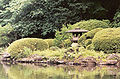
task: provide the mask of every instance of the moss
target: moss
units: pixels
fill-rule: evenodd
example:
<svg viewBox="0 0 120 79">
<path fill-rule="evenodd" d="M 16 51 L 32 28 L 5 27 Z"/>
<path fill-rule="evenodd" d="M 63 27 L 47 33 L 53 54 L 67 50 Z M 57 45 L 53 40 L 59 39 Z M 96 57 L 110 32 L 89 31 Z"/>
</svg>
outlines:
<svg viewBox="0 0 120 79">
<path fill-rule="evenodd" d="M 47 45 L 49 44 L 44 41 L 44 40 L 36 38 L 26 38 L 22 39 L 15 41 L 7 48 L 7 52 L 11 54 L 12 58 L 13 57 L 19 58 L 23 56 L 21 55 L 24 55 L 24 49 L 27 48 L 28 48 L 33 51 L 38 50 L 42 51 L 43 50 L 47 49 L 49 46 Z"/>
<path fill-rule="evenodd" d="M 109 28 L 102 30 L 96 33 L 93 39 L 92 43 L 94 47 L 95 50 L 99 51 L 103 51 L 109 53 L 120 52 L 120 28 Z"/>
<path fill-rule="evenodd" d="M 83 45 L 82 46 L 86 47 L 90 44 L 92 43 L 92 39 L 97 32 L 101 30 L 103 30 L 103 28 L 97 28 L 95 29 L 94 29 L 82 35 L 79 39 L 79 44 Z"/>
<path fill-rule="evenodd" d="M 49 47 L 55 46 L 54 45 L 54 39 L 46 39 L 43 41 L 46 41 L 48 43 Z"/>
</svg>

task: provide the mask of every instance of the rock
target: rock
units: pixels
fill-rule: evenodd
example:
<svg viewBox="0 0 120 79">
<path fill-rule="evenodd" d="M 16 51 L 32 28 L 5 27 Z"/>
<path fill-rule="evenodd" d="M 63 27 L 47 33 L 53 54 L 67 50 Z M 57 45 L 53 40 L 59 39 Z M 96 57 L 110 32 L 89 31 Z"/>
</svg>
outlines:
<svg viewBox="0 0 120 79">
<path fill-rule="evenodd" d="M 12 56 L 8 53 L 6 52 L 4 53 L 3 53 L 2 57 L 5 58 L 10 58 Z"/>
<path fill-rule="evenodd" d="M 119 67 L 120 67 L 120 61 L 118 61 L 116 65 Z"/>
<path fill-rule="evenodd" d="M 110 54 L 107 58 L 107 60 L 119 60 L 120 59 L 120 55 L 119 57 L 117 54 Z"/>
<path fill-rule="evenodd" d="M 25 63 L 32 63 L 33 61 L 33 59 L 25 58 L 20 59 L 16 60 L 16 62 Z"/>
<path fill-rule="evenodd" d="M 28 57 L 28 58 L 33 61 L 42 61 L 44 57 L 37 55 L 39 54 L 35 54 Z"/>
<path fill-rule="evenodd" d="M 119 62 L 116 60 L 107 60 L 105 64 L 108 65 L 115 65 Z"/>
<path fill-rule="evenodd" d="M 44 59 L 40 56 L 38 56 L 32 59 L 35 61 L 42 61 Z"/>
<path fill-rule="evenodd" d="M 77 43 L 72 43 L 71 47 L 78 47 L 80 45 Z"/>
<path fill-rule="evenodd" d="M 69 62 L 68 65 L 74 65 L 74 62 Z"/>
<path fill-rule="evenodd" d="M 11 55 L 8 53 L 6 52 L 1 54 L 2 56 L 0 60 L 3 61 L 10 61 L 11 59 Z"/>
<path fill-rule="evenodd" d="M 95 58 L 93 57 L 86 57 L 88 58 L 84 58 L 81 60 L 81 64 L 84 65 L 96 65 L 97 63 Z"/>
<path fill-rule="evenodd" d="M 63 61 L 58 61 L 59 64 L 65 64 L 67 62 Z"/>
</svg>

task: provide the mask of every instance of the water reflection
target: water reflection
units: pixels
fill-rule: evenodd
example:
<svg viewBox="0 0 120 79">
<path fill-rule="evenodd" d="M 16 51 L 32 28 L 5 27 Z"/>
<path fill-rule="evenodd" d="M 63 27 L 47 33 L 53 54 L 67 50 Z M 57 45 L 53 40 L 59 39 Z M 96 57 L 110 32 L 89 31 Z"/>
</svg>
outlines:
<svg viewBox="0 0 120 79">
<path fill-rule="evenodd" d="M 0 79 L 120 79 L 120 69 L 118 67 L 114 66 L 97 66 L 93 67 L 89 66 L 88 67 L 78 66 L 69 66 L 63 65 L 55 66 L 51 65 L 53 66 L 42 64 L 23 64 L 15 65 L 17 64 L 12 65 L 8 64 L 0 64 L 0 71 L 1 69 L 0 75 Z"/>
</svg>

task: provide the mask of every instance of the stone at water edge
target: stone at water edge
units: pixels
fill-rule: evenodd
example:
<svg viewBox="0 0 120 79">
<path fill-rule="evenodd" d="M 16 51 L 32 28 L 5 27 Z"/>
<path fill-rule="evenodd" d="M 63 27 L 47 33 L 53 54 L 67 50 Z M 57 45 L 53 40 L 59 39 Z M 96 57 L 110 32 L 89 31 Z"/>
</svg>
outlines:
<svg viewBox="0 0 120 79">
<path fill-rule="evenodd" d="M 12 56 L 8 53 L 6 52 L 4 53 L 3 53 L 2 57 L 5 58 L 10 58 Z"/>
<path fill-rule="evenodd" d="M 72 45 L 70 46 L 74 47 L 78 47 L 80 45 L 77 43 L 72 43 Z"/>
<path fill-rule="evenodd" d="M 119 57 L 117 54 L 109 54 L 111 55 L 107 56 L 107 60 L 111 60 L 114 59 L 119 60 L 120 59 L 120 55 Z"/>
</svg>

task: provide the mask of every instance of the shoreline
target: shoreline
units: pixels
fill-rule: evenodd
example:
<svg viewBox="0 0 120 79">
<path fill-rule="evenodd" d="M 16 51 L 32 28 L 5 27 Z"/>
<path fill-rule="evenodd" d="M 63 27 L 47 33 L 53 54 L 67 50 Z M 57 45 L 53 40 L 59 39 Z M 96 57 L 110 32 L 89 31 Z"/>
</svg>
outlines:
<svg viewBox="0 0 120 79">
<path fill-rule="evenodd" d="M 39 65 L 39 63 L 43 64 L 56 65 L 67 65 L 80 66 L 96 66 L 101 65 L 112 66 L 116 66 L 120 67 L 120 60 L 110 60 L 104 61 L 100 60 L 100 61 L 93 60 L 93 58 L 92 56 L 90 60 L 90 58 L 85 58 L 81 60 L 79 60 L 79 62 L 72 61 L 66 60 L 67 61 L 59 60 L 54 60 L 40 61 L 29 60 L 25 60 L 25 58 L 21 59 L 22 60 L 17 60 L 13 61 L 4 59 L 5 60 L 0 60 L 0 61 L 10 63 L 17 63 L 15 64 L 19 63 L 23 64 L 21 63 L 25 64 L 23 63 L 29 64 L 33 64 L 38 63 Z"/>
</svg>

